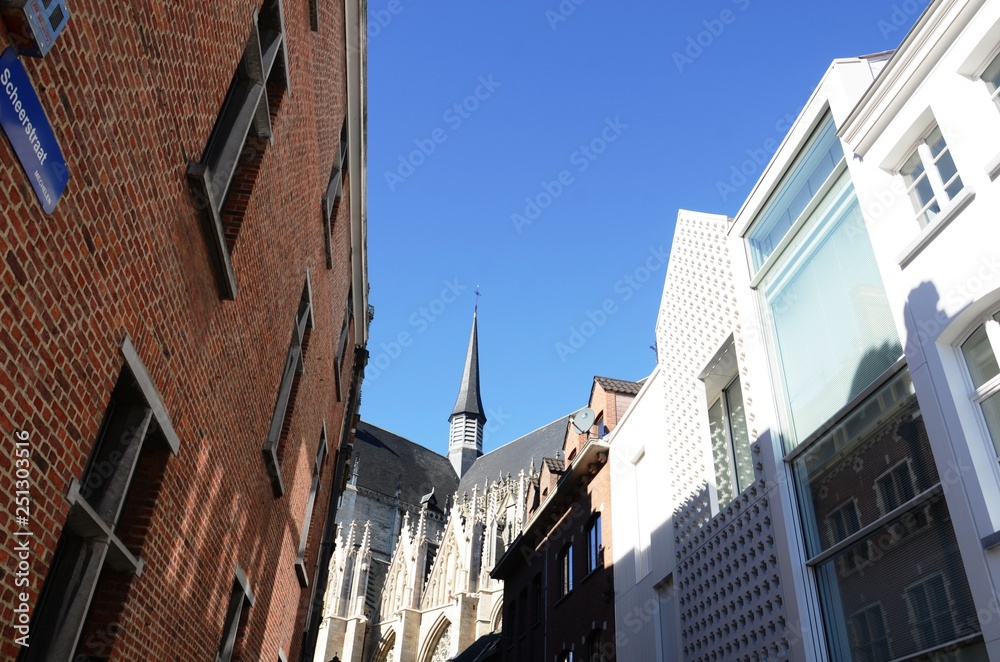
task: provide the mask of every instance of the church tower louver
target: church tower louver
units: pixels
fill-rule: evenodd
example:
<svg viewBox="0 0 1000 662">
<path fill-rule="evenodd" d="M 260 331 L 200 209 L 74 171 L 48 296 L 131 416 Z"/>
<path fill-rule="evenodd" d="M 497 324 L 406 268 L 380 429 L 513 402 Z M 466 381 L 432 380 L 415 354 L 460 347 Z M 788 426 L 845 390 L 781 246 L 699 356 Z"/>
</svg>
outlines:
<svg viewBox="0 0 1000 662">
<path fill-rule="evenodd" d="M 483 432 L 486 419 L 480 395 L 477 322 L 478 305 L 474 311 L 472 328 L 459 394 L 453 411 L 449 418 L 450 427 L 449 450 L 448 457 L 458 476 L 463 476 L 478 458 L 482 456 Z"/>
</svg>

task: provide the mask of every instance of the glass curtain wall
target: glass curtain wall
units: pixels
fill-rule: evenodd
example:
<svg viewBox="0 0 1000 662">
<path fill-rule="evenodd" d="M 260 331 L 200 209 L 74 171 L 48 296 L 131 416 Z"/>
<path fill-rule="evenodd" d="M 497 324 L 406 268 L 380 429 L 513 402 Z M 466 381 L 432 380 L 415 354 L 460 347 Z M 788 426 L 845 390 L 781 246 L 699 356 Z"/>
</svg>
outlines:
<svg viewBox="0 0 1000 662">
<path fill-rule="evenodd" d="M 927 436 L 907 369 L 901 368 L 887 378 L 903 354 L 875 258 L 832 118 L 826 115 L 745 237 L 768 328 L 768 350 L 777 391 L 781 433 L 799 501 L 807 562 L 815 579 L 832 661 L 915 660 L 947 648 L 958 659 L 974 659 L 982 647 L 979 626 Z M 863 400 L 857 400 L 877 382 L 883 384 Z"/>
</svg>

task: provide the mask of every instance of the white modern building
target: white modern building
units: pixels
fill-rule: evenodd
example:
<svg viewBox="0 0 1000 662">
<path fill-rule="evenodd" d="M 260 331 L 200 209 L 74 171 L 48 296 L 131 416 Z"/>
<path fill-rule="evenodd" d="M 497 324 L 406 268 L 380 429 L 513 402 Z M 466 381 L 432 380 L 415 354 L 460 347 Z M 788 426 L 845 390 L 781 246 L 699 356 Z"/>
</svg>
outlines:
<svg viewBox="0 0 1000 662">
<path fill-rule="evenodd" d="M 1000 6 L 997 0 L 934 0 L 895 53 L 835 61 L 734 219 L 680 211 L 657 327 L 659 365 L 616 434 L 612 447 L 617 646 L 620 660 L 984 660 L 1000 660 L 1000 318 Z M 663 419 L 648 415 L 659 399 Z"/>
</svg>

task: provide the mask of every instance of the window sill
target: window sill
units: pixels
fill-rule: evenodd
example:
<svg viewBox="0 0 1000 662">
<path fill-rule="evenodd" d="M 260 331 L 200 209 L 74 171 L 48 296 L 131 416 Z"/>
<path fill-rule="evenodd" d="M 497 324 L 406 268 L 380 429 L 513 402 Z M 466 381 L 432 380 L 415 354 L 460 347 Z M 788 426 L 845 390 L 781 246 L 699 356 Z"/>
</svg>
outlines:
<svg viewBox="0 0 1000 662">
<path fill-rule="evenodd" d="M 600 571 L 605 569 L 603 562 L 602 564 L 589 571 L 580 581 L 581 584 L 587 582 L 592 576 L 597 575 Z"/>
<path fill-rule="evenodd" d="M 562 603 L 566 601 L 569 597 L 573 595 L 573 591 L 571 590 L 562 596 L 553 603 L 553 607 L 558 607 Z"/>
<path fill-rule="evenodd" d="M 1000 154 L 997 154 L 986 167 L 986 171 L 991 181 L 994 181 L 1000 178 Z"/>
<path fill-rule="evenodd" d="M 218 211 L 219 203 L 213 198 L 211 179 L 207 168 L 203 163 L 193 161 L 188 164 L 187 174 L 189 185 L 193 194 L 196 209 L 201 217 L 221 298 L 227 300 L 235 300 L 237 288 L 235 275 L 225 237 L 225 231 Z"/>
<path fill-rule="evenodd" d="M 303 557 L 298 557 L 295 562 L 294 565 L 298 581 L 299 581 L 300 587 L 304 588 L 308 587 L 308 579 L 306 571 L 305 561 Z"/>
<path fill-rule="evenodd" d="M 966 187 L 941 213 L 932 223 L 922 229 L 915 239 L 907 246 L 897 258 L 897 262 L 901 268 L 906 268 L 921 252 L 937 236 L 975 199 L 975 192 L 970 188 Z"/>
<path fill-rule="evenodd" d="M 280 498 L 285 492 L 278 458 L 276 444 L 274 447 L 266 446 L 263 450 L 264 461 L 267 472 L 272 488 L 274 498 Z"/>
</svg>

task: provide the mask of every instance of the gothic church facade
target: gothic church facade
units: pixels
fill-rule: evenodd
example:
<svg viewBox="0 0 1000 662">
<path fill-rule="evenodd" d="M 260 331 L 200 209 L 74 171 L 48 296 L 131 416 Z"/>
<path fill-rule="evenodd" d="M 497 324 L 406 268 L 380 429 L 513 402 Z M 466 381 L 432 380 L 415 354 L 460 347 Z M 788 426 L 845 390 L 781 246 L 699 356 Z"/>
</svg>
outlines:
<svg viewBox="0 0 1000 662">
<path fill-rule="evenodd" d="M 458 397 L 451 415 L 448 458 L 367 423 L 358 424 L 352 471 L 338 515 L 337 547 L 331 562 L 316 662 L 442 662 L 446 660 L 487 660 L 499 652 L 503 583 L 488 574 L 508 546 L 521 532 L 529 486 L 537 481 L 543 457 L 559 456 L 569 421 L 566 416 L 483 455 L 482 446 L 486 416 L 480 393 L 477 318 L 475 314 Z"/>
</svg>

